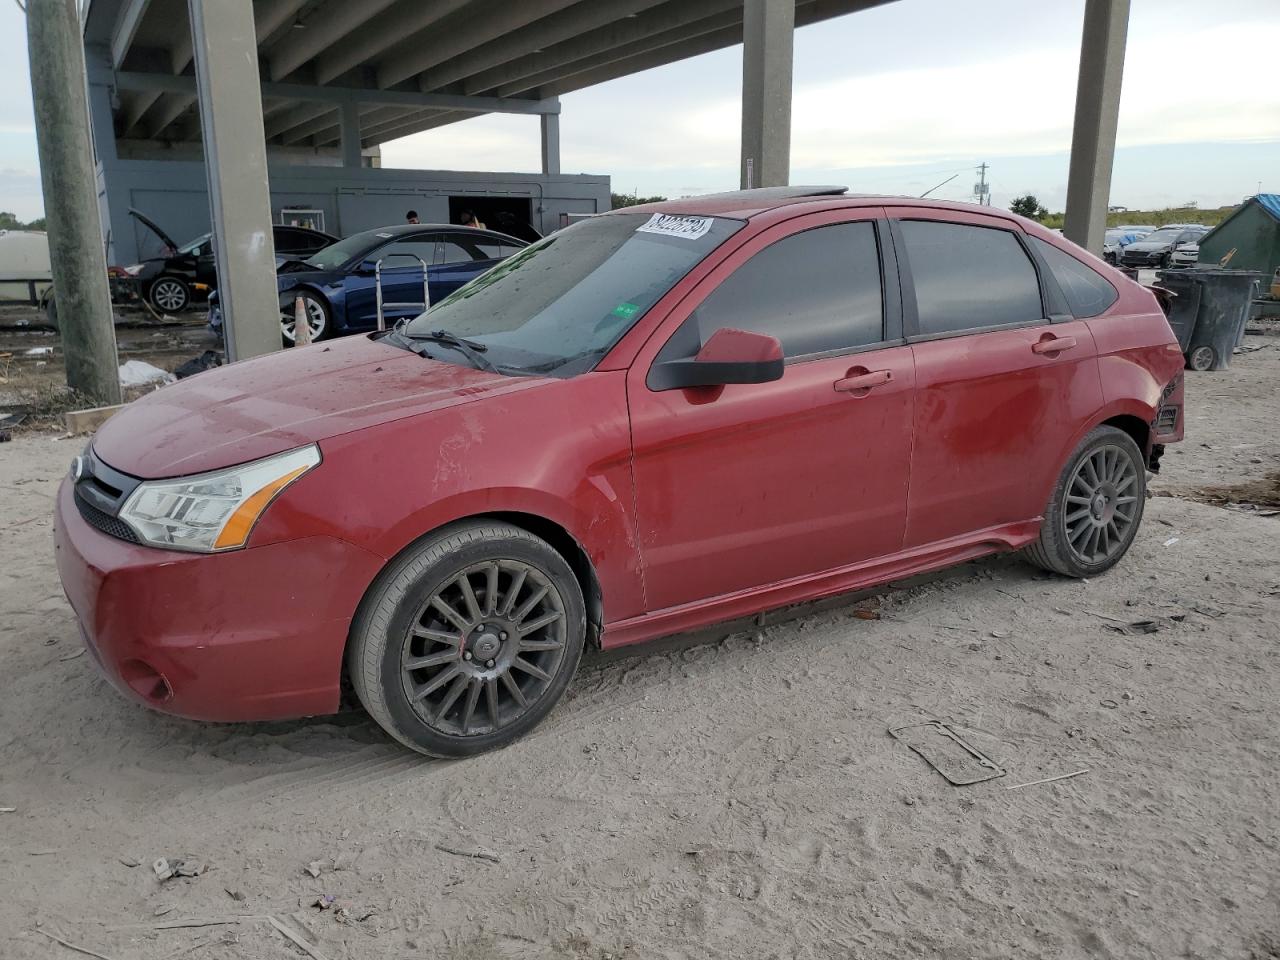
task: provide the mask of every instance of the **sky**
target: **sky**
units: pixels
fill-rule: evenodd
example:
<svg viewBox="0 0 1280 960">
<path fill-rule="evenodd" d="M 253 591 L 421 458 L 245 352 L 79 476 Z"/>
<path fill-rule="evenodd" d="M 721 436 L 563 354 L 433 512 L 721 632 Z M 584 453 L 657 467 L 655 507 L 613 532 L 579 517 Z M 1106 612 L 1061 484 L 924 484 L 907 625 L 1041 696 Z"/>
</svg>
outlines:
<svg viewBox="0 0 1280 960">
<path fill-rule="evenodd" d="M 918 195 L 954 173 L 957 177 L 930 195 L 950 199 L 970 199 L 978 163 L 987 162 L 993 204 L 1002 205 L 1028 191 L 1054 212 L 1064 205 L 1084 0 L 899 0 L 884 6 L 798 29 L 795 38 L 791 183 L 843 183 L 860 192 Z M 1280 49 L 1280 0 L 1132 0 L 1111 202 L 1135 209 L 1177 206 L 1192 200 L 1205 208 L 1233 203 L 1256 192 L 1280 192 L 1280 91 L 1273 54 Z M 562 96 L 562 171 L 611 175 L 615 192 L 678 196 L 737 188 L 742 48 L 737 46 Z M 384 166 L 428 169 L 537 170 L 539 162 L 538 119 L 510 115 L 480 117 L 383 145 Z M 15 3 L 0 0 L 0 89 L 16 92 L 0 99 L 0 207 L 28 220 L 42 213 L 22 16 Z"/>
</svg>

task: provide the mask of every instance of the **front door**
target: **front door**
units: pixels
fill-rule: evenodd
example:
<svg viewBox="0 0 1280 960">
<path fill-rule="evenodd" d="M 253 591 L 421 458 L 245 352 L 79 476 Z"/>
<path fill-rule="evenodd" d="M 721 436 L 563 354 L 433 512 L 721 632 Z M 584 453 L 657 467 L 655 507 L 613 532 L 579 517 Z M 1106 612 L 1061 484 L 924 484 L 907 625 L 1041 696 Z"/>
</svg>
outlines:
<svg viewBox="0 0 1280 960">
<path fill-rule="evenodd" d="M 1043 291 L 1037 268 L 1012 223 L 980 214 L 928 210 L 929 219 L 906 219 L 926 212 L 906 209 L 895 228 L 904 280 L 904 313 L 916 369 L 915 437 L 905 546 L 915 547 L 1041 516 L 1052 487 L 1082 423 L 1102 404 L 1094 341 L 1084 322 L 1054 315 L 1047 283 Z"/>
<path fill-rule="evenodd" d="M 887 295 L 881 278 L 888 238 L 872 209 L 810 215 L 767 230 L 730 255 L 682 303 L 637 358 L 628 375 L 637 512 L 649 612 L 842 567 L 900 550 L 904 530 L 913 405 L 913 362 L 910 348 L 900 344 L 896 275 Z M 660 391 L 649 388 L 646 377 L 652 362 L 692 356 L 722 326 L 778 337 L 788 361 L 782 379 L 774 383 Z"/>
</svg>

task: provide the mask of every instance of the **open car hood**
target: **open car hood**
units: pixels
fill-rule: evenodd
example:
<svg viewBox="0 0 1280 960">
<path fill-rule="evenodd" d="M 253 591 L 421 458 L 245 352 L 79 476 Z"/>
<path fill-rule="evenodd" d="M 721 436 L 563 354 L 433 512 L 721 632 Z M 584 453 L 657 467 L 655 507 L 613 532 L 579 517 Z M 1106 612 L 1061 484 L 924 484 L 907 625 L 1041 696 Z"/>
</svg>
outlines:
<svg viewBox="0 0 1280 960">
<path fill-rule="evenodd" d="M 129 214 L 150 230 L 172 251 L 176 251 L 179 245 L 172 240 L 158 225 L 136 209 L 130 208 Z"/>
</svg>

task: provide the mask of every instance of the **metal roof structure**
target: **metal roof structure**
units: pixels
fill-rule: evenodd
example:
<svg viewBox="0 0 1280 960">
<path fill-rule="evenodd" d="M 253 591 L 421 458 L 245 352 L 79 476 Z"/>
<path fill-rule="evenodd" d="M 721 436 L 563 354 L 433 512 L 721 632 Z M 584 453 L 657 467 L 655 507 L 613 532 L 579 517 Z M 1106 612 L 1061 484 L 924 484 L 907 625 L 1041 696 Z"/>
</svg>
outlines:
<svg viewBox="0 0 1280 960">
<path fill-rule="evenodd" d="M 360 146 L 364 148 L 487 112 L 544 114 L 558 112 L 558 95 L 743 42 L 743 0 L 253 0 L 267 144 L 274 146 L 331 147 L 341 143 L 341 104 L 359 103 Z M 113 114 L 118 141 L 198 142 L 201 138 L 187 0 L 89 0 L 84 11 L 85 42 L 108 48 L 116 92 Z M 796 0 L 795 25 L 809 24 L 874 6 L 888 0 Z"/>
</svg>

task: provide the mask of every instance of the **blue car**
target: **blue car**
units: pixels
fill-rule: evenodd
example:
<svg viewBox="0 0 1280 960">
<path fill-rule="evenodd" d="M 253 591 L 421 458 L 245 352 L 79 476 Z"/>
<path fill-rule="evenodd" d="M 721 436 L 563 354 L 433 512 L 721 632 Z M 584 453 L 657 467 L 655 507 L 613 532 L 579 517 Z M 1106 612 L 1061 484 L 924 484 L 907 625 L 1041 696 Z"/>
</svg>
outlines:
<svg viewBox="0 0 1280 960">
<path fill-rule="evenodd" d="M 375 329 L 377 322 L 375 272 L 380 262 L 385 323 L 390 326 L 399 318 L 416 316 L 423 311 L 423 263 L 427 264 L 429 296 L 433 304 L 528 244 L 526 242 L 494 231 L 442 224 L 406 224 L 365 231 L 344 239 L 304 259 L 286 259 L 276 267 L 282 334 L 288 343 L 294 340 L 296 298 L 303 297 L 313 341 Z M 222 333 L 222 319 L 216 291 L 210 297 L 209 324 L 217 333 Z"/>
</svg>

